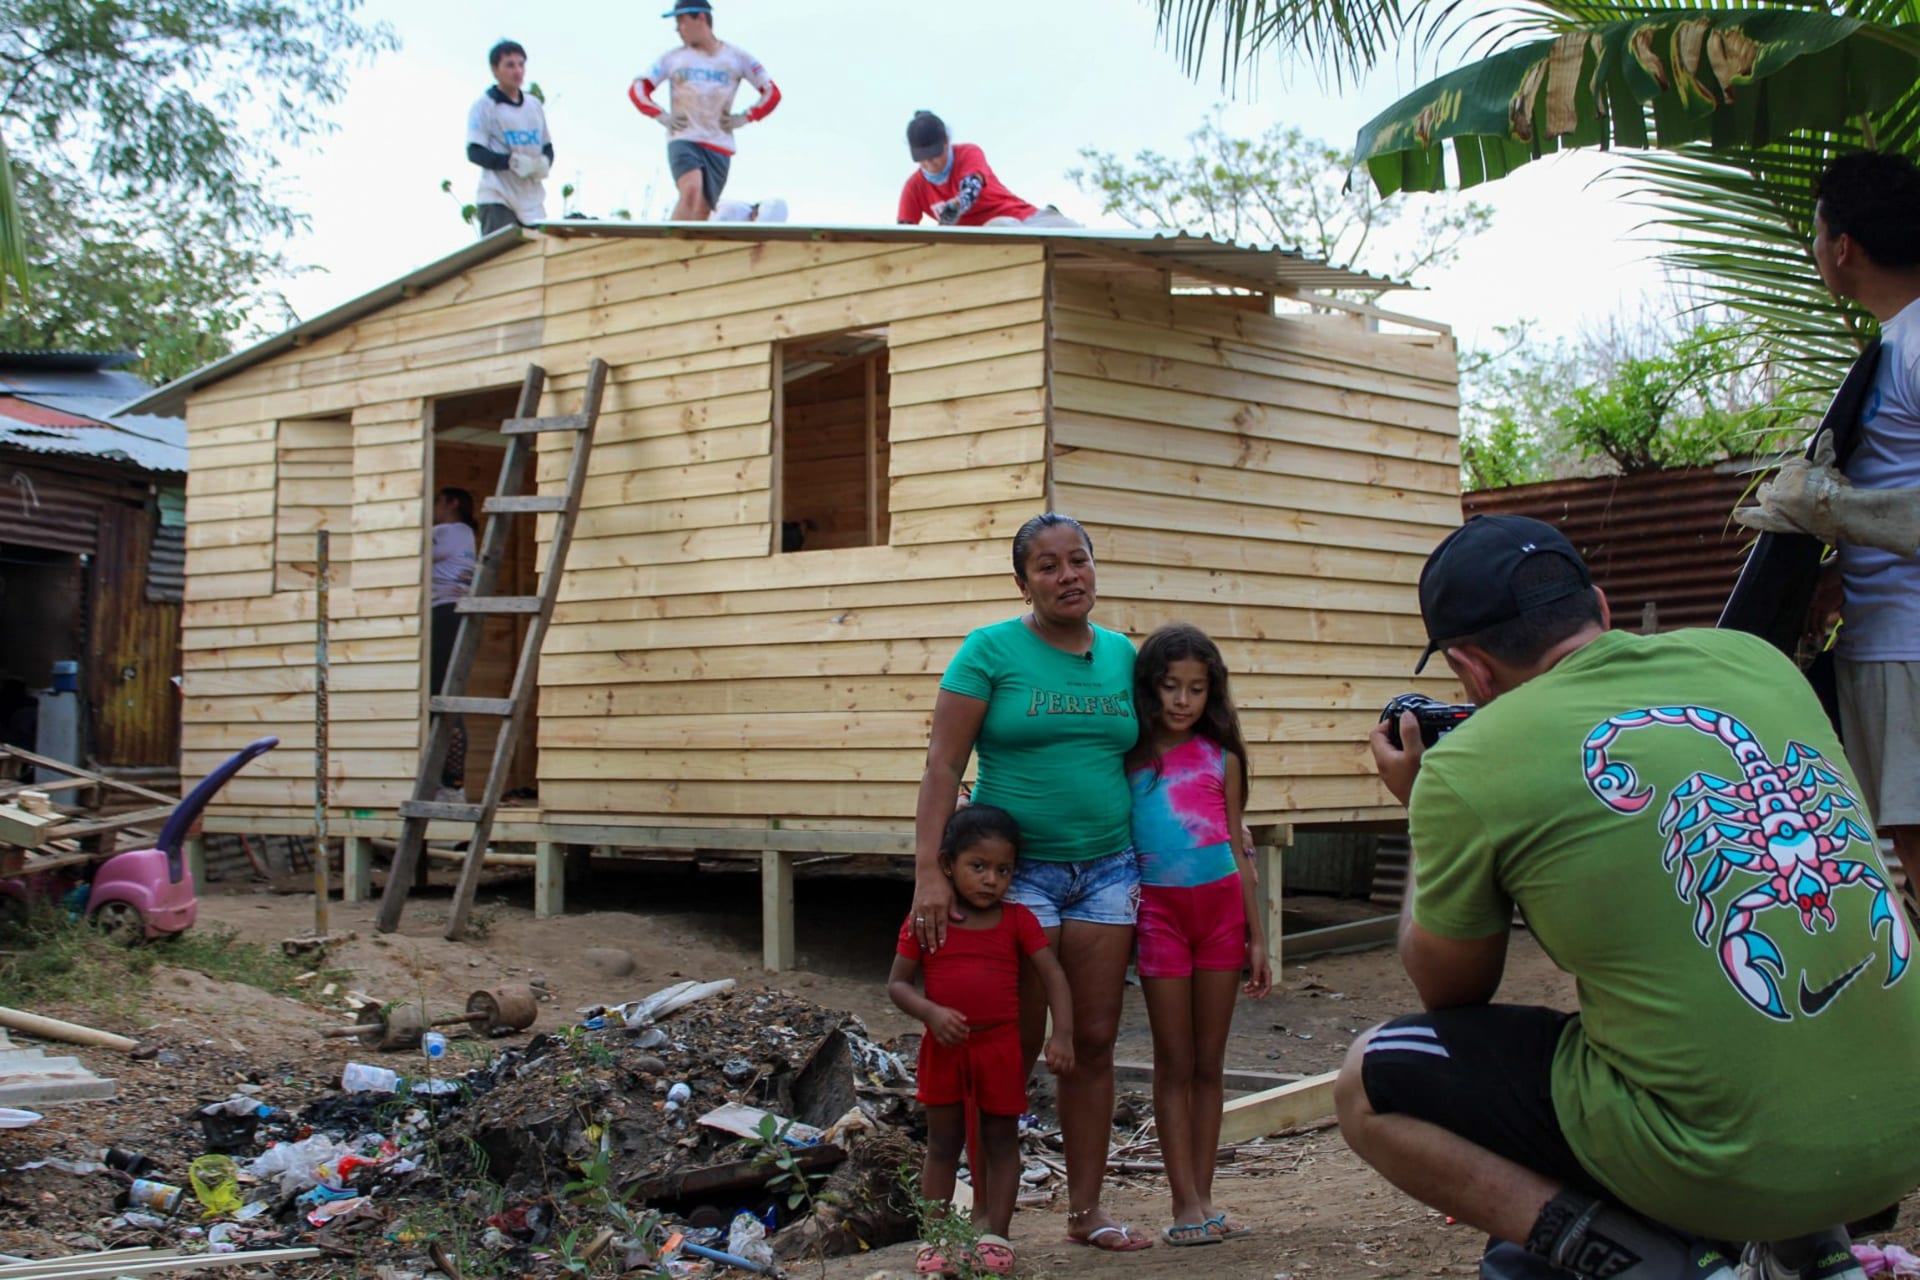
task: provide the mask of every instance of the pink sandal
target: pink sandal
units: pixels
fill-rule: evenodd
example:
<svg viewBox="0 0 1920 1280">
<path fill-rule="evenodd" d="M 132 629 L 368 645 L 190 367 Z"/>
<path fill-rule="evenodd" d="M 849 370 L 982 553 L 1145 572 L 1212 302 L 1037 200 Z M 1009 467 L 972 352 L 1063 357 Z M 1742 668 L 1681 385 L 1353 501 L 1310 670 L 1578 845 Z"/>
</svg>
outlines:
<svg viewBox="0 0 1920 1280">
<path fill-rule="evenodd" d="M 977 1269 L 991 1275 L 1000 1276 L 1011 1276 L 1014 1272 L 1016 1258 L 1010 1244 L 1004 1237 L 989 1233 L 980 1237 L 973 1251 L 973 1262 Z"/>
<path fill-rule="evenodd" d="M 952 1265 L 937 1246 L 930 1244 L 922 1246 L 916 1255 L 915 1268 L 916 1275 L 925 1276 L 951 1276 L 957 1274 L 957 1268 Z"/>
</svg>

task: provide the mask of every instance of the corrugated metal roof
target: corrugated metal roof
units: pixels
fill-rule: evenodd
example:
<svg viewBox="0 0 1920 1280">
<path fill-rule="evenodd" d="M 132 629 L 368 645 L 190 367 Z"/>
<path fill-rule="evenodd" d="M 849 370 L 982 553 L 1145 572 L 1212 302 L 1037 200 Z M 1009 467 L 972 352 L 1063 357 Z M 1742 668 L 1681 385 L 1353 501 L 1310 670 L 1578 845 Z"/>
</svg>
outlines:
<svg viewBox="0 0 1920 1280">
<path fill-rule="evenodd" d="M 113 367 L 134 358 L 124 353 L 48 352 L 0 353 L 0 446 L 36 453 L 92 457 L 128 463 L 146 471 L 170 473 L 187 471 L 185 421 L 178 418 L 118 414 L 118 407 L 129 397 L 150 390 L 142 379 Z"/>
<path fill-rule="evenodd" d="M 1047 243 L 1058 250 L 1090 257 L 1133 258 L 1171 273 L 1176 287 L 1229 286 L 1260 292 L 1404 289 L 1407 284 L 1334 266 L 1294 249 L 1237 245 L 1179 231 L 1048 228 L 1006 228 L 817 226 L 783 223 L 632 223 L 572 219 L 541 224 L 539 231 L 560 236 L 636 237 L 781 241 L 924 242 L 966 237 L 1011 243 Z M 300 345 L 341 329 L 413 293 L 430 288 L 519 245 L 525 238 L 518 228 L 506 228 L 260 343 L 204 367 L 120 406 L 117 413 L 182 415 L 188 394 Z"/>
<path fill-rule="evenodd" d="M 97 425 L 92 419 L 78 416 L 14 396 L 0 395 L 0 416 L 12 421 L 41 427 L 60 428 L 87 427 Z"/>
<path fill-rule="evenodd" d="M 1067 228 L 894 226 L 880 227 L 724 222 L 692 223 L 641 223 L 576 219 L 542 224 L 541 231 L 560 236 L 732 239 L 766 241 L 922 242 L 952 238 L 979 238 L 999 242 L 1045 243 L 1069 253 L 1078 250 L 1094 255 L 1138 257 L 1174 274 L 1176 287 L 1226 285 L 1265 293 L 1280 290 L 1396 290 L 1410 287 L 1399 281 L 1332 265 L 1294 248 L 1236 244 L 1178 230 Z"/>
<path fill-rule="evenodd" d="M 1714 625 L 1734 585 L 1754 535 L 1729 517 L 1753 479 L 1749 464 L 1737 462 L 1712 467 L 1549 482 L 1465 494 L 1461 503 L 1466 514 L 1495 513 L 1526 515 L 1558 526 L 1588 562 L 1597 584 L 1606 592 L 1616 627 L 1639 631 L 1649 604 L 1657 630 Z"/>
<path fill-rule="evenodd" d="M 89 457 L 128 463 L 146 471 L 165 473 L 186 473 L 187 453 L 183 446 L 165 444 L 111 425 L 93 425 L 74 427 L 38 427 L 0 417 L 0 448 L 17 449 L 33 453 Z"/>
<path fill-rule="evenodd" d="M 106 352 L 69 349 L 24 351 L 0 350 L 0 367 L 12 370 L 49 370 L 90 371 L 115 369 L 137 360 L 135 353 L 123 351 Z"/>
</svg>

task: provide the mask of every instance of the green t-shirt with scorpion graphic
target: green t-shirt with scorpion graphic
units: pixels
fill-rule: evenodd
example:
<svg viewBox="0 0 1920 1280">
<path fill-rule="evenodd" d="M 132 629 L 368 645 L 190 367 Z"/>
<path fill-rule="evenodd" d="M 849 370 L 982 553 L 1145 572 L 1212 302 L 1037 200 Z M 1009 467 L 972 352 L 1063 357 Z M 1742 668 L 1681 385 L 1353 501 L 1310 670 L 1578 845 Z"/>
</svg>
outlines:
<svg viewBox="0 0 1920 1280">
<path fill-rule="evenodd" d="M 1578 981 L 1579 1017 L 1567 1023 L 1552 1067 L 1554 1107 L 1572 1148 L 1596 1179 L 1633 1209 L 1691 1232 L 1728 1240 L 1789 1238 L 1859 1217 L 1895 1202 L 1920 1182 L 1920 1086 L 1920 977 L 1911 972 L 1911 931 L 1892 890 L 1849 768 L 1820 704 L 1793 664 L 1761 639 L 1729 631 L 1689 630 L 1649 637 L 1611 631 L 1487 706 L 1426 754 L 1411 801 L 1416 921 L 1432 933 L 1467 940 L 1506 930 L 1516 904 L 1547 954 Z"/>
</svg>

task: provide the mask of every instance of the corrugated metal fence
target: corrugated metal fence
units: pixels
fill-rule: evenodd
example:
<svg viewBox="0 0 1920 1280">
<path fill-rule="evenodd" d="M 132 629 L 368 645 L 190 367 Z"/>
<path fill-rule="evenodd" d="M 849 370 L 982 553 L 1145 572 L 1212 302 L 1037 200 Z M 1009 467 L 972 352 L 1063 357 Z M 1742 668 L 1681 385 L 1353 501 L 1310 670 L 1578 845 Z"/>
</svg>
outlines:
<svg viewBox="0 0 1920 1280">
<path fill-rule="evenodd" d="M 1648 604 L 1654 608 L 1656 630 L 1713 625 L 1730 593 L 1754 535 L 1729 519 L 1751 482 L 1746 463 L 1730 463 L 1715 467 L 1550 482 L 1465 494 L 1461 503 L 1466 514 L 1513 514 L 1529 516 L 1558 526 L 1587 560 L 1597 582 L 1607 594 L 1616 627 L 1641 631 Z"/>
</svg>

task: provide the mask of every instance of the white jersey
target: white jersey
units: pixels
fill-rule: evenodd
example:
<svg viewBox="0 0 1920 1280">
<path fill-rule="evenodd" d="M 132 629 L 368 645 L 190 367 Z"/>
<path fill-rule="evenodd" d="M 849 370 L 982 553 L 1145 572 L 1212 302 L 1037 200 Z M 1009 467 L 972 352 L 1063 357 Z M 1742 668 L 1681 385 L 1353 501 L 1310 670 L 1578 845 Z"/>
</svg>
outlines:
<svg viewBox="0 0 1920 1280">
<path fill-rule="evenodd" d="M 644 78 L 657 85 L 670 86 L 669 113 L 686 115 L 691 127 L 671 134 L 672 140 L 699 144 L 732 154 L 735 148 L 734 134 L 725 127 L 724 118 L 731 111 L 741 83 L 746 82 L 765 95 L 772 82 L 761 63 L 746 51 L 723 41 L 717 51 L 710 55 L 682 45 L 659 58 Z"/>
<path fill-rule="evenodd" d="M 467 142 L 494 153 L 542 156 L 551 141 L 541 102 L 533 94 L 524 92 L 518 105 L 505 98 L 497 87 L 490 87 L 469 110 Z M 521 177 L 510 170 L 481 169 L 475 203 L 505 205 L 521 224 L 529 225 L 545 220 L 544 185 L 540 180 Z"/>
<path fill-rule="evenodd" d="M 1851 482 L 1860 489 L 1920 488 L 1920 300 L 1907 305 L 1881 328 L 1882 354 L 1861 420 L 1860 439 L 1844 470 Z M 1845 591 L 1842 628 L 1837 648 L 1839 655 L 1860 662 L 1920 662 L 1920 559 L 1865 546 L 1842 545 L 1839 552 Z"/>
</svg>

